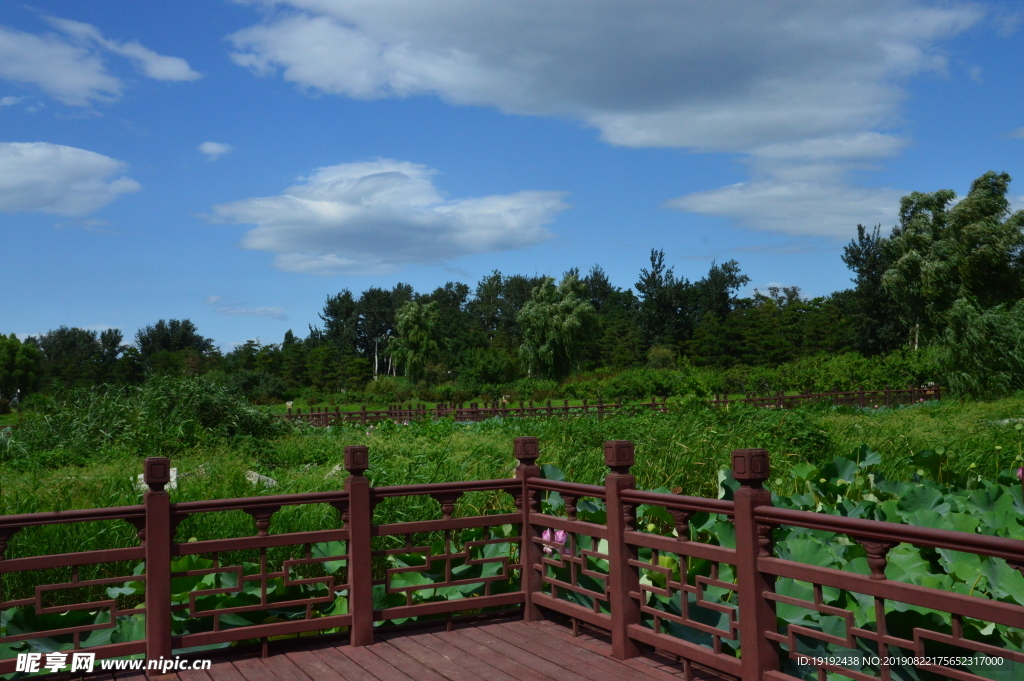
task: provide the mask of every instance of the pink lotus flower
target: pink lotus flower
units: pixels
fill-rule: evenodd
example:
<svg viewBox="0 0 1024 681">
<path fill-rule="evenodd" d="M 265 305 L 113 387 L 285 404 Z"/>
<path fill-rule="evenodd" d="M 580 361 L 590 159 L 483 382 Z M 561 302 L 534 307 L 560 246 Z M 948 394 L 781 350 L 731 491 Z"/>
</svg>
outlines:
<svg viewBox="0 0 1024 681">
<path fill-rule="evenodd" d="M 564 546 L 568 539 L 568 534 L 563 530 L 558 530 L 554 532 L 549 528 L 546 528 L 542 534 L 542 539 L 545 541 L 555 543 L 559 545 L 558 548 L 560 549 Z M 544 553 L 550 554 L 555 550 L 550 546 L 544 546 L 543 549 Z"/>
<path fill-rule="evenodd" d="M 1016 472 L 1018 479 L 1024 481 L 1024 467 L 1019 467 Z"/>
</svg>

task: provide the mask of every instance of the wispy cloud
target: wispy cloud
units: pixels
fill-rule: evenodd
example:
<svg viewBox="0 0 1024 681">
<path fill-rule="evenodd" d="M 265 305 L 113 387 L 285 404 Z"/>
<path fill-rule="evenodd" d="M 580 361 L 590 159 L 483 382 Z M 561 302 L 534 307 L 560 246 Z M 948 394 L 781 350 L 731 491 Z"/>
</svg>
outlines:
<svg viewBox="0 0 1024 681">
<path fill-rule="evenodd" d="M 245 316 L 268 317 L 280 320 L 287 320 L 286 309 L 282 306 L 268 306 L 252 308 L 246 307 L 242 304 L 229 301 L 221 296 L 211 295 L 204 301 L 207 305 L 213 308 L 215 313 L 224 315 L 235 316 Z"/>
<path fill-rule="evenodd" d="M 445 200 L 431 181 L 435 171 L 421 165 L 388 159 L 320 168 L 278 196 L 254 198 L 214 206 L 213 222 L 257 225 L 242 240 L 243 247 L 277 254 L 274 266 L 286 271 L 320 275 L 381 273 L 394 272 L 406 265 L 441 263 L 465 255 L 519 249 L 538 244 L 552 237 L 545 227 L 557 213 L 569 207 L 562 200 L 565 193 L 550 191 L 524 191 L 512 194 Z"/>
<path fill-rule="evenodd" d="M 107 70 L 104 57 L 113 54 L 129 59 L 138 72 L 149 78 L 166 81 L 188 81 L 202 77 L 184 59 L 158 54 L 135 41 L 121 42 L 106 39 L 97 28 L 89 24 L 53 17 L 43 17 L 58 33 L 35 34 L 0 26 L 0 79 L 37 86 L 53 98 L 65 104 L 76 106 L 88 106 L 95 102 L 112 102 L 122 97 L 124 82 Z"/>
</svg>

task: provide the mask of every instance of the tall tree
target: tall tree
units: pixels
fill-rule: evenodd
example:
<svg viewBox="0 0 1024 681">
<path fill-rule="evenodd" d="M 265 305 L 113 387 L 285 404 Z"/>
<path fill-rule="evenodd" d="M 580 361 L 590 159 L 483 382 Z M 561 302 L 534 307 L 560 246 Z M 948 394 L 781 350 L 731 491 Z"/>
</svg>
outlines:
<svg viewBox="0 0 1024 681">
<path fill-rule="evenodd" d="M 397 336 L 391 342 L 390 353 L 409 378 L 416 381 L 423 377 L 424 371 L 429 364 L 436 362 L 440 348 L 438 337 L 440 322 L 437 302 L 424 303 L 409 301 L 400 308 L 396 315 L 396 324 Z"/>
<path fill-rule="evenodd" d="M 520 275 L 504 276 L 496 270 L 479 282 L 474 299 L 469 304 L 469 310 L 485 333 L 489 342 L 503 347 L 514 348 L 521 342 L 521 332 L 518 316 L 523 307 L 530 301 L 532 291 L 543 283 L 545 277 L 531 277 Z"/>
<path fill-rule="evenodd" d="M 882 277 L 882 283 L 887 292 L 898 304 L 905 321 L 912 331 L 911 345 L 916 348 L 921 340 L 935 337 L 947 322 L 946 315 L 958 300 L 963 300 L 981 310 L 1020 299 L 1024 294 L 1024 211 L 1011 212 L 1007 195 L 1011 177 L 1005 173 L 988 172 L 974 181 L 965 199 L 954 205 L 955 193 L 950 190 L 941 190 L 932 194 L 912 193 L 901 200 L 900 223 L 889 239 L 890 265 Z"/>
<path fill-rule="evenodd" d="M 149 360 L 160 351 L 174 353 L 184 350 L 192 350 L 201 355 L 213 352 L 215 348 L 213 339 L 202 336 L 194 323 L 187 319 L 181 320 L 174 319 L 166 320 L 161 319 L 156 324 L 144 327 L 136 333 L 135 342 L 143 358 Z"/>
<path fill-rule="evenodd" d="M 887 238 L 881 236 L 879 224 L 870 232 L 862 225 L 857 225 L 857 239 L 852 240 L 844 249 L 842 260 L 855 274 L 854 287 L 844 299 L 836 299 L 838 303 L 845 305 L 848 312 L 851 339 L 858 351 L 867 356 L 887 353 L 907 343 L 907 324 L 901 317 L 899 306 L 892 296 L 882 285 L 882 277 L 891 264 Z"/>
<path fill-rule="evenodd" d="M 640 336 L 645 349 L 658 345 L 675 345 L 685 334 L 682 328 L 682 311 L 689 306 L 690 283 L 684 278 L 677 280 L 672 267 L 665 266 L 665 256 L 663 250 L 652 249 L 650 256 L 650 269 L 641 269 L 640 278 L 635 287 L 639 294 L 640 301 L 637 318 Z"/>
<path fill-rule="evenodd" d="M 0 334 L 0 398 L 11 401 L 19 397 L 23 397 L 37 389 L 42 379 L 42 355 L 34 343 L 23 343 L 13 334 L 6 337 Z"/>
<path fill-rule="evenodd" d="M 338 294 L 328 297 L 323 310 L 319 315 L 324 324 L 322 335 L 325 341 L 331 343 L 338 352 L 344 354 L 356 354 L 358 350 L 358 342 L 360 330 L 360 320 L 359 307 L 350 290 L 345 289 Z"/>
<path fill-rule="evenodd" d="M 65 326 L 61 326 L 42 335 L 34 340 L 43 354 L 44 369 L 48 380 L 64 387 L 87 387 L 99 382 L 103 349 L 96 331 Z"/>
<path fill-rule="evenodd" d="M 569 273 L 556 288 L 553 278 L 545 278 L 541 285 L 535 288 L 528 303 L 524 305 L 517 317 L 524 335 L 519 354 L 530 373 L 553 378 L 562 378 L 578 368 L 585 340 L 593 331 L 596 316 L 592 306 L 585 298 L 586 290 L 574 273 Z"/>
</svg>

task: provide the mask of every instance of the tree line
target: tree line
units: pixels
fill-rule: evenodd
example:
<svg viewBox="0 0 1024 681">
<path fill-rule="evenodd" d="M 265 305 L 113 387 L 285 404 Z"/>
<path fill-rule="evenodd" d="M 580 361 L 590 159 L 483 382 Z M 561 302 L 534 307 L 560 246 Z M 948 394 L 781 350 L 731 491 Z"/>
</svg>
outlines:
<svg viewBox="0 0 1024 681">
<path fill-rule="evenodd" d="M 560 278 L 491 272 L 473 287 L 456 281 L 422 293 L 401 282 L 390 289 L 371 287 L 357 295 L 347 289 L 327 297 L 318 321 L 302 337 L 289 330 L 280 343 L 247 342 L 224 354 L 188 320 L 163 320 L 139 330 L 129 345 L 115 328 L 100 332 L 64 327 L 24 340 L 0 337 L 0 396 L 9 400 L 42 388 L 139 383 L 151 374 L 200 375 L 232 383 L 252 396 L 280 398 L 312 390 L 323 393 L 358 392 L 386 377 L 420 386 L 452 386 L 474 396 L 485 386 L 499 386 L 526 379 L 562 382 L 588 372 L 614 372 L 634 368 L 671 369 L 685 366 L 727 371 L 747 367 L 775 367 L 806 358 L 856 353 L 864 357 L 882 357 L 898 351 L 929 351 L 936 358 L 935 373 L 963 392 L 983 394 L 1024 388 L 1024 252 L 1024 211 L 1010 211 L 1008 174 L 989 172 L 976 180 L 960 202 L 951 190 L 910 194 L 901 200 L 899 222 L 888 234 L 858 224 L 856 237 L 843 249 L 842 260 L 852 273 L 852 287 L 809 300 L 795 287 L 772 288 L 739 296 L 749 280 L 735 260 L 711 264 L 705 276 L 693 281 L 677 275 L 661 250 L 654 249 L 632 288 L 614 286 L 600 266 L 565 271 Z"/>
</svg>

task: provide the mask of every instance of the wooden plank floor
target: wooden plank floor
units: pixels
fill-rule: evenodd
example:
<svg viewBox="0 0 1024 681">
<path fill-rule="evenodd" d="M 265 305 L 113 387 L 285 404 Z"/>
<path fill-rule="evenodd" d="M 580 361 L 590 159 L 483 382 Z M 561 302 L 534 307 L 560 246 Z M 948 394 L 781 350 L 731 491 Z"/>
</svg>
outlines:
<svg viewBox="0 0 1024 681">
<path fill-rule="evenodd" d="M 575 639 L 567 626 L 550 621 L 529 624 L 516 619 L 455 628 L 449 632 L 443 629 L 382 633 L 373 646 L 359 647 L 318 642 L 306 648 L 288 647 L 263 659 L 255 655 L 215 658 L 211 671 L 180 672 L 160 678 L 172 681 L 594 681 L 679 681 L 685 678 L 683 666 L 670 657 L 653 653 L 625 661 L 612 659 L 609 640 L 584 629 Z M 692 679 L 720 679 L 720 677 L 693 669 Z M 136 677 L 116 676 L 118 680 Z"/>
</svg>

